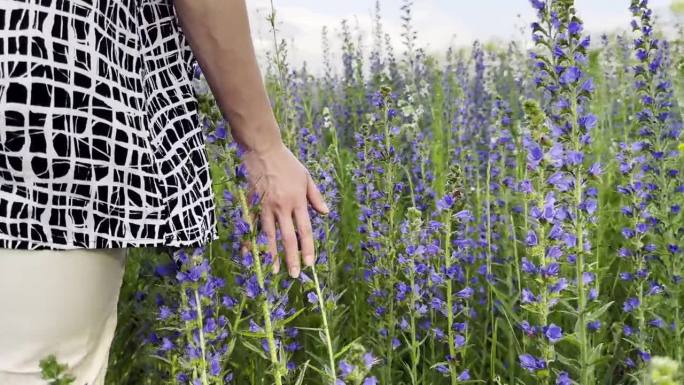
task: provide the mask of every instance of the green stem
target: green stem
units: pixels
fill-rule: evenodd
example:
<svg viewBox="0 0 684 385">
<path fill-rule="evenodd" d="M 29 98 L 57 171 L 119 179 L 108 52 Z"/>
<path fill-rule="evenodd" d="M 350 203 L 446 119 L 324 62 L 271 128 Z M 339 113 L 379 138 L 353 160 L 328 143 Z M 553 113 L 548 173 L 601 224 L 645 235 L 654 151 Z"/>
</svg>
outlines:
<svg viewBox="0 0 684 385">
<path fill-rule="evenodd" d="M 446 283 L 447 318 L 448 342 L 449 353 L 451 360 L 449 363 L 451 385 L 458 385 L 458 374 L 455 362 L 456 353 L 455 344 L 455 336 L 453 328 L 454 321 L 453 310 L 452 280 L 447 278 Z M 445 255 L 445 268 L 448 273 L 450 271 L 451 263 L 451 218 L 450 211 L 448 211 L 443 220 L 445 228 L 445 239 L 444 243 Z"/>
<path fill-rule="evenodd" d="M 580 385 L 591 385 L 591 370 L 588 355 L 588 350 L 590 343 L 587 338 L 586 325 L 586 305 L 584 277 L 584 226 L 583 215 L 579 207 L 582 202 L 582 197 L 583 193 L 582 186 L 582 164 L 575 166 L 575 189 L 574 193 L 575 213 L 574 228 L 577 235 L 577 253 L 576 266 L 577 294 L 578 302 L 577 307 L 579 329 L 577 332 L 580 349 Z M 574 149 L 577 153 L 581 152 L 581 147 L 579 138 L 580 132 L 577 121 L 578 117 L 577 108 L 578 110 L 577 96 L 577 90 L 573 86 L 570 120 L 571 120 Z"/>
<path fill-rule="evenodd" d="M 411 361 L 411 380 L 414 385 L 418 384 L 418 363 L 420 358 L 419 355 L 419 348 L 416 336 L 416 328 L 415 305 L 415 300 L 416 294 L 412 291 L 415 287 L 415 272 L 414 266 L 410 266 L 409 271 L 410 283 L 411 287 L 410 298 L 411 298 L 410 303 L 411 308 L 409 312 L 411 316 L 411 347 L 410 351 Z"/>
<path fill-rule="evenodd" d="M 487 246 L 486 264 L 487 270 L 487 275 L 485 279 L 487 283 L 487 296 L 489 315 L 489 321 L 493 329 L 496 327 L 495 322 L 492 283 L 489 281 L 493 274 L 492 269 L 492 245 L 491 202 L 490 189 L 489 187 L 491 183 L 491 163 L 489 160 L 487 164 L 486 175 L 485 197 L 486 205 L 486 218 L 487 228 L 486 232 Z M 495 378 L 495 363 L 496 345 L 490 340 L 490 345 L 489 349 L 490 353 L 489 371 L 489 378 Z M 496 336 L 496 331 L 492 330 L 492 335 Z"/>
<path fill-rule="evenodd" d="M 201 301 L 197 287 L 194 290 L 194 295 L 196 303 L 198 316 L 199 330 L 199 334 L 201 354 L 201 377 L 203 385 L 209 385 L 209 381 L 207 377 L 207 366 L 206 355 L 205 342 L 203 328 L 203 318 Z"/>
<path fill-rule="evenodd" d="M 266 293 L 264 276 L 262 268 L 260 255 L 255 235 L 253 233 L 250 241 L 255 269 L 254 268 L 260 290 L 262 299 L 261 304 L 261 308 L 264 320 L 264 327 L 269 348 L 270 361 L 273 366 L 273 372 L 274 380 L 276 385 L 282 385 L 282 373 L 284 372 L 277 353 L 273 327 L 271 319 L 271 311 L 269 302 Z M 249 213 L 249 207 L 243 190 L 239 190 L 238 194 L 242 206 L 244 219 L 252 230 L 256 229 Z"/>
<path fill-rule="evenodd" d="M 312 267 L 316 293 L 318 298 L 318 302 L 321 314 L 325 336 L 326 340 L 325 339 L 327 349 L 330 368 L 330 372 L 328 373 L 330 377 L 330 384 L 334 385 L 336 380 L 335 375 L 335 368 L 336 368 L 334 356 L 334 351 L 327 316 L 325 304 L 317 273 L 315 263 Z"/>
</svg>

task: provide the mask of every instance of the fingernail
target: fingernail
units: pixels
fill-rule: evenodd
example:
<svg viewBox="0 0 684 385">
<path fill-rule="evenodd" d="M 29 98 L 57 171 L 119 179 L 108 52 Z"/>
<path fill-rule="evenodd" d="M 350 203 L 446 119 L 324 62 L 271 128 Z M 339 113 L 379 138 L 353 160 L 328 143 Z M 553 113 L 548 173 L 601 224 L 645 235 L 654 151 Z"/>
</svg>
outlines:
<svg viewBox="0 0 684 385">
<path fill-rule="evenodd" d="M 293 278 L 298 278 L 300 270 L 298 266 L 294 266 L 289 269 L 290 276 Z"/>
<path fill-rule="evenodd" d="M 304 257 L 304 262 L 306 265 L 307 266 L 312 266 L 314 262 L 314 256 L 312 255 L 307 255 L 305 256 Z"/>
<path fill-rule="evenodd" d="M 324 202 L 323 206 L 325 214 L 327 214 L 331 211 L 330 210 L 327 204 Z"/>
</svg>

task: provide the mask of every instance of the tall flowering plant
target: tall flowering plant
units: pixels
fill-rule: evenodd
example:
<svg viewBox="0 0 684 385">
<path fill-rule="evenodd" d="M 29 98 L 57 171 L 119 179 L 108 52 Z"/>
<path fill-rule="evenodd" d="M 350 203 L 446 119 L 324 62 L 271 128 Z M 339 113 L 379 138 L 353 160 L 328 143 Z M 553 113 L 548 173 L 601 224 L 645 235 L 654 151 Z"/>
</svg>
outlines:
<svg viewBox="0 0 684 385">
<path fill-rule="evenodd" d="M 483 209 L 480 240 L 484 244 L 485 262 L 484 281 L 486 288 L 487 317 L 489 324 L 487 330 L 492 330 L 492 333 L 485 333 L 489 348 L 488 364 L 490 377 L 494 377 L 498 359 L 498 351 L 496 347 L 501 341 L 497 330 L 502 321 L 503 308 L 509 306 L 517 294 L 513 282 L 514 275 L 512 269 L 515 265 L 512 261 L 515 257 L 515 249 L 511 215 L 515 210 L 513 199 L 516 186 L 515 180 L 517 163 L 516 148 L 512 131 L 512 121 L 511 110 L 503 99 L 497 97 L 492 111 L 491 138 L 486 159 L 484 186 L 484 205 Z M 512 339 L 508 339 L 507 343 L 513 343 Z"/>
<path fill-rule="evenodd" d="M 376 110 L 368 115 L 369 119 L 368 123 L 363 125 L 361 132 L 355 134 L 357 157 L 359 165 L 355 171 L 356 197 L 360 207 L 358 231 L 361 235 L 360 247 L 365 257 L 364 278 L 370 288 L 367 301 L 372 310 L 374 328 L 377 332 L 376 341 L 377 351 L 381 352 L 385 359 L 385 370 L 382 381 L 391 382 L 395 351 L 401 344 L 397 331 L 396 295 L 397 275 L 396 241 L 399 215 L 401 211 L 399 203 L 404 187 L 398 167 L 400 163 L 396 143 L 400 130 L 396 123 L 399 118 L 394 105 L 396 97 L 388 87 L 382 87 L 370 100 Z"/>
<path fill-rule="evenodd" d="M 524 137 L 524 145 L 527 152 L 527 166 L 525 177 L 520 183 L 519 190 L 523 196 L 526 217 L 523 227 L 522 250 L 526 250 L 521 258 L 519 268 L 523 275 L 518 278 L 521 286 L 518 305 L 522 311 L 521 319 L 518 326 L 523 336 L 523 350 L 519 356 L 520 367 L 532 374 L 540 383 L 550 383 L 549 363 L 555 359 L 555 343 L 563 338 L 563 329 L 550 321 L 550 316 L 563 292 L 568 288 L 568 279 L 560 276 L 559 257 L 563 254 L 555 236 L 560 232 L 558 227 L 554 222 L 556 215 L 556 202 L 555 193 L 546 182 L 549 159 L 543 155 L 549 152 L 551 143 L 545 123 L 546 118 L 538 103 L 529 100 L 525 104 L 526 127 L 530 131 Z"/>
<path fill-rule="evenodd" d="M 475 290 L 470 286 L 467 265 L 472 264 L 472 244 L 465 233 L 469 224 L 474 218 L 465 207 L 464 195 L 462 187 L 464 182 L 460 168 L 453 165 L 447 174 L 446 193 L 436 201 L 430 227 L 435 229 L 433 235 L 438 241 L 440 258 L 433 260 L 430 283 L 434 292 L 431 304 L 437 308 L 436 321 L 433 327 L 434 340 L 446 344 L 444 360 L 435 363 L 435 369 L 449 378 L 451 385 L 471 380 L 471 371 L 472 359 L 468 354 L 468 349 L 471 344 L 470 324 L 473 314 L 471 305 Z"/>
<path fill-rule="evenodd" d="M 622 189 L 623 194 L 632 198 L 631 205 L 624 206 L 622 211 L 633 219 L 632 225 L 623 229 L 623 236 L 630 241 L 623 253 L 637 262 L 637 271 L 623 273 L 623 279 L 634 284 L 633 294 L 624 304 L 634 316 L 628 318 L 624 330 L 629 339 L 634 341 L 636 354 L 626 357 L 626 366 L 643 370 L 651 355 L 650 345 L 654 345 L 656 335 L 668 330 L 675 342 L 662 351 L 681 359 L 684 351 L 681 346 L 683 333 L 681 319 L 682 292 L 681 287 L 682 273 L 681 210 L 683 185 L 681 151 L 678 147 L 682 127 L 672 115 L 673 99 L 672 82 L 669 75 L 669 61 L 667 57 L 667 44 L 656 37 L 653 25 L 653 13 L 646 0 L 633 0 L 630 7 L 633 17 L 631 25 L 635 38 L 633 43 L 636 62 L 633 68 L 634 86 L 638 96 L 636 118 L 631 132 L 632 142 L 623 146 L 629 149 L 631 157 L 623 157 L 623 166 L 632 176 L 632 183 Z"/>
<path fill-rule="evenodd" d="M 539 50 L 532 53 L 536 68 L 535 83 L 545 103 L 542 108 L 530 101 L 525 105 L 530 131 L 526 145 L 528 152 L 528 169 L 532 169 L 531 180 L 524 180 L 523 192 L 530 195 L 530 228 L 524 242 L 531 248 L 530 258 L 523 260 L 523 272 L 542 279 L 538 292 L 523 288 L 521 303 L 538 316 L 539 325 L 532 325 L 529 321 L 521 326 L 525 334 L 531 336 L 542 335 L 541 357 L 524 354 L 520 356 L 520 364 L 530 372 L 536 373 L 541 382 L 546 382 L 550 374 L 547 369 L 552 361 L 558 361 L 563 368 L 572 372 L 560 371 L 556 375 L 558 383 L 569 383 L 569 378 L 576 375 L 580 384 L 592 384 L 594 380 L 594 364 L 602 356 L 601 345 L 594 346 L 590 333 L 601 328 L 601 317 L 611 304 L 598 302 L 597 267 L 592 258 L 591 240 L 595 231 L 596 213 L 598 209 L 597 190 L 593 185 L 601 173 L 601 166 L 590 159 L 591 130 L 596 126 L 597 118 L 589 111 L 588 104 L 594 89 L 593 82 L 586 72 L 589 37 L 583 35 L 583 25 L 575 13 L 573 0 L 530 1 L 538 14 L 538 21 L 532 24 L 533 38 Z M 575 318 L 575 322 L 562 325 L 571 328 L 570 332 L 551 320 L 557 317 L 551 309 L 560 304 Z M 557 349 L 555 345 L 563 340 L 572 343 Z M 576 360 L 567 360 L 568 353 L 576 356 Z"/>
<path fill-rule="evenodd" d="M 220 290 L 225 284 L 225 280 L 212 274 L 210 263 L 204 252 L 204 248 L 200 247 L 193 250 L 190 256 L 185 249 L 174 250 L 172 264 L 158 267 L 157 272 L 160 276 L 169 276 L 179 293 L 178 298 L 168 297 L 158 297 L 158 319 L 163 327 L 158 334 L 158 354 L 162 357 L 167 357 L 170 363 L 171 373 L 177 383 L 199 385 L 222 384 L 232 380 L 233 374 L 226 366 L 229 355 L 228 334 L 228 318 L 222 313 L 223 305 L 221 299 Z"/>
</svg>

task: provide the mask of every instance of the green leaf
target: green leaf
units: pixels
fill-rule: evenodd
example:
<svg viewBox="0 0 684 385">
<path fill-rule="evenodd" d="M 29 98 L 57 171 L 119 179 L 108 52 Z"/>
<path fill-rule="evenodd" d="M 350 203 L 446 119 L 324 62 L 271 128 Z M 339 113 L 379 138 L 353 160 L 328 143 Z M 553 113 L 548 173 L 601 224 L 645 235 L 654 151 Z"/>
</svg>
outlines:
<svg viewBox="0 0 684 385">
<path fill-rule="evenodd" d="M 266 361 L 270 361 L 270 360 L 266 355 L 262 348 L 257 347 L 246 340 L 243 340 L 242 343 L 245 347 L 254 352 L 264 360 Z"/>
<path fill-rule="evenodd" d="M 289 317 L 283 320 L 276 322 L 274 328 L 277 329 L 283 327 L 292 321 L 306 310 L 305 308 L 302 308 Z"/>
<path fill-rule="evenodd" d="M 349 350 L 355 343 L 361 339 L 361 337 L 359 337 L 350 342 L 341 349 L 340 350 L 340 351 L 336 353 L 334 357 L 336 360 Z"/>
<path fill-rule="evenodd" d="M 298 378 L 296 382 L 296 385 L 302 385 L 306 371 L 308 367 L 309 361 L 307 360 L 304 364 L 301 370 L 300 370 Z"/>
<path fill-rule="evenodd" d="M 246 330 L 239 330 L 235 332 L 239 335 L 255 338 L 267 338 L 267 336 L 266 332 L 262 331 L 263 332 L 254 332 Z"/>
<path fill-rule="evenodd" d="M 588 322 L 600 319 L 601 316 L 607 312 L 607 311 L 614 302 L 615 301 L 610 301 L 599 308 L 593 311 L 589 312 L 587 318 L 587 322 Z"/>
</svg>

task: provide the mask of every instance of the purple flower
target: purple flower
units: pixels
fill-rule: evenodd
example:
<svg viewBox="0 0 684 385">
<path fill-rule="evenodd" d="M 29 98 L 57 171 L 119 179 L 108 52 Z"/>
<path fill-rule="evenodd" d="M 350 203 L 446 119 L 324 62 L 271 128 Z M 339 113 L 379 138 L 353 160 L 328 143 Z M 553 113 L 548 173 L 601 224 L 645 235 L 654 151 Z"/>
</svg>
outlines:
<svg viewBox="0 0 684 385">
<path fill-rule="evenodd" d="M 342 359 L 344 360 L 340 360 L 339 364 L 338 364 L 341 375 L 343 379 L 344 379 L 350 375 L 354 370 L 356 366 L 349 364 L 346 360 Z"/>
<path fill-rule="evenodd" d="M 560 267 L 559 263 L 555 262 L 552 262 L 544 268 L 542 270 L 542 275 L 546 278 L 552 277 L 556 277 L 559 275 L 560 271 Z"/>
<path fill-rule="evenodd" d="M 631 229 L 626 227 L 624 228 L 623 228 L 621 232 L 624 238 L 629 239 L 633 238 L 635 236 L 635 232 Z"/>
<path fill-rule="evenodd" d="M 457 380 L 460 381 L 467 381 L 471 379 L 471 377 L 468 369 L 465 369 L 458 375 Z"/>
<path fill-rule="evenodd" d="M 467 222 L 469 222 L 473 220 L 474 218 L 470 212 L 471 211 L 465 210 L 463 210 L 455 214 L 455 217 L 460 220 Z"/>
<path fill-rule="evenodd" d="M 533 188 L 531 181 L 527 180 L 523 180 L 520 184 L 519 188 L 520 192 L 526 193 L 528 194 L 533 192 L 534 191 Z"/>
<path fill-rule="evenodd" d="M 528 162 L 531 167 L 532 168 L 536 168 L 539 164 L 543 158 L 544 154 L 541 148 L 536 143 L 528 147 L 528 153 L 527 158 Z"/>
<path fill-rule="evenodd" d="M 158 319 L 161 320 L 165 320 L 172 316 L 174 314 L 173 313 L 169 307 L 164 305 L 165 306 L 161 306 L 159 310 L 159 314 Z"/>
<path fill-rule="evenodd" d="M 647 294 L 649 296 L 657 295 L 662 293 L 665 291 L 664 290 L 663 286 L 655 282 L 651 282 L 648 289 Z"/>
<path fill-rule="evenodd" d="M 648 225 L 645 223 L 638 223 L 636 226 L 636 232 L 642 234 L 646 233 L 648 229 Z"/>
<path fill-rule="evenodd" d="M 523 272 L 534 275 L 537 274 L 538 270 L 536 266 L 526 258 L 524 256 L 522 259 L 521 268 Z"/>
<path fill-rule="evenodd" d="M 592 301 L 596 300 L 598 296 L 598 290 L 595 288 L 591 288 L 589 292 L 589 300 Z"/>
<path fill-rule="evenodd" d="M 649 326 L 656 328 L 662 328 L 665 326 L 665 322 L 660 318 L 659 317 L 653 319 L 648 322 Z"/>
<path fill-rule="evenodd" d="M 438 211 L 441 211 L 446 210 L 452 207 L 455 201 L 453 197 L 450 195 L 445 195 L 442 199 L 438 200 L 436 204 Z"/>
<path fill-rule="evenodd" d="M 197 313 L 195 310 L 185 309 L 180 314 L 181 321 L 182 320 L 188 322 L 196 319 Z"/>
<path fill-rule="evenodd" d="M 237 304 L 238 303 L 236 299 L 230 296 L 225 295 L 225 296 L 222 297 L 222 303 L 226 308 L 230 309 L 234 308 Z"/>
<path fill-rule="evenodd" d="M 547 327 L 545 329 L 544 335 L 548 338 L 551 343 L 555 343 L 559 341 L 563 338 L 562 329 L 558 326 L 552 323 Z"/>
<path fill-rule="evenodd" d="M 466 299 L 472 297 L 473 293 L 474 295 L 474 291 L 472 288 L 468 287 L 466 287 L 455 294 L 458 296 L 458 297 Z"/>
<path fill-rule="evenodd" d="M 584 203 L 584 205 L 583 209 L 590 215 L 596 213 L 596 212 L 598 208 L 598 204 L 596 200 L 594 199 L 587 199 Z"/>
<path fill-rule="evenodd" d="M 220 375 L 221 370 L 220 359 L 219 361 L 220 355 L 216 355 L 211 358 L 210 363 L 209 373 L 213 376 L 217 376 Z"/>
<path fill-rule="evenodd" d="M 543 10 L 545 7 L 545 2 L 541 0 L 530 0 L 531 4 L 535 9 L 539 10 Z"/>
<path fill-rule="evenodd" d="M 563 73 L 560 78 L 561 84 L 566 85 L 573 84 L 577 82 L 580 78 L 582 76 L 582 72 L 579 68 L 575 66 L 571 66 L 566 69 Z"/>
<path fill-rule="evenodd" d="M 465 337 L 459 334 L 456 334 L 454 338 L 454 344 L 457 349 L 462 347 L 465 346 L 466 341 Z"/>
<path fill-rule="evenodd" d="M 625 365 L 630 368 L 636 368 L 636 364 L 635 363 L 631 358 L 627 357 L 624 361 Z"/>
<path fill-rule="evenodd" d="M 600 320 L 596 320 L 588 323 L 587 326 L 588 330 L 593 332 L 598 331 L 601 327 L 601 322 Z"/>
<path fill-rule="evenodd" d="M 160 349 L 161 351 L 165 352 L 170 350 L 174 348 L 175 346 L 172 341 L 168 338 L 167 337 L 163 337 L 162 339 L 162 343 Z"/>
<path fill-rule="evenodd" d="M 549 161 L 554 167 L 559 168 L 563 166 L 563 161 L 564 151 L 563 147 L 559 142 L 551 148 L 547 154 Z"/>
<path fill-rule="evenodd" d="M 593 92 L 595 88 L 594 85 L 593 79 L 592 78 L 588 78 L 582 83 L 581 87 L 582 91 L 589 93 Z"/>
<path fill-rule="evenodd" d="M 363 355 L 363 359 L 364 365 L 369 371 L 378 361 L 378 360 L 372 353 L 368 352 Z"/>
<path fill-rule="evenodd" d="M 588 114 L 579 118 L 578 122 L 579 126 L 585 130 L 589 130 L 593 129 L 596 125 L 598 121 L 596 116 L 592 114 Z"/>
<path fill-rule="evenodd" d="M 560 278 L 556 284 L 552 285 L 549 286 L 549 291 L 552 293 L 558 293 L 565 289 L 569 286 L 568 280 L 565 278 Z"/>
<path fill-rule="evenodd" d="M 630 326 L 626 325 L 624 325 L 623 328 L 623 334 L 626 336 L 631 336 L 633 334 L 633 330 Z"/>
<path fill-rule="evenodd" d="M 225 124 L 225 121 L 221 120 L 218 125 L 215 132 L 215 137 L 219 139 L 226 139 L 227 135 Z"/>
<path fill-rule="evenodd" d="M 572 385 L 572 382 L 570 378 L 568 373 L 564 371 L 561 372 L 560 371 L 556 379 L 556 385 Z"/>
<path fill-rule="evenodd" d="M 562 192 L 568 191 L 573 184 L 573 179 L 564 172 L 556 172 L 549 177 L 548 183 L 552 185 Z"/>
<path fill-rule="evenodd" d="M 638 308 L 640 306 L 640 302 L 638 298 L 634 297 L 631 297 L 626 300 L 625 301 L 623 305 L 623 311 L 627 312 L 631 312 Z"/>
<path fill-rule="evenodd" d="M 547 368 L 546 367 L 546 363 L 543 359 L 539 358 L 535 358 L 535 357 L 529 354 L 523 354 L 519 356 L 519 360 L 522 367 L 526 370 L 533 372 Z"/>
<path fill-rule="evenodd" d="M 567 155 L 567 163 L 570 165 L 578 165 L 583 163 L 584 158 L 584 154 L 581 152 L 573 151 L 569 151 Z"/>
<path fill-rule="evenodd" d="M 578 22 L 573 20 L 569 23 L 568 28 L 568 32 L 572 35 L 577 35 L 581 33 L 583 27 L 581 23 Z"/>
<path fill-rule="evenodd" d="M 530 323 L 526 320 L 525 320 L 520 323 L 520 327 L 525 334 L 530 337 L 536 335 L 537 331 L 536 327 L 530 325 Z"/>
<path fill-rule="evenodd" d="M 536 298 L 533 293 L 529 289 L 525 288 L 522 290 L 521 299 L 523 304 L 536 302 Z"/>
</svg>

